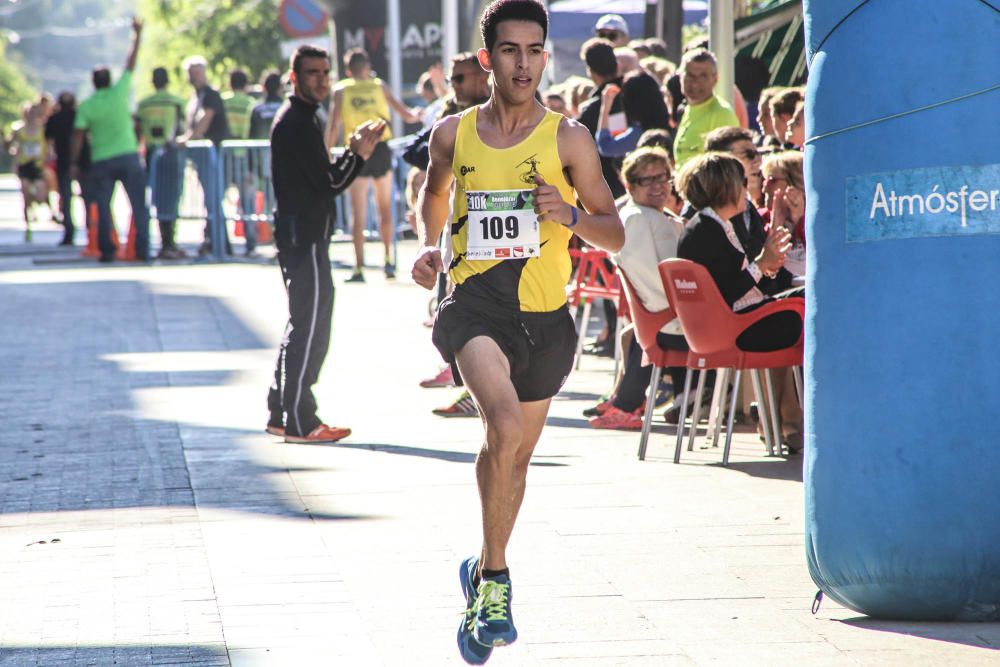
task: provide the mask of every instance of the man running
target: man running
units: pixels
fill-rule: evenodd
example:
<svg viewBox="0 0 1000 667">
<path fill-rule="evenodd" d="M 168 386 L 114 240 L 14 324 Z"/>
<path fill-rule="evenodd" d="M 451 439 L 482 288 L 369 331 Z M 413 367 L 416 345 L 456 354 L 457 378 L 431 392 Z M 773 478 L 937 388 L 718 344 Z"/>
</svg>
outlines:
<svg viewBox="0 0 1000 667">
<path fill-rule="evenodd" d="M 571 268 L 567 245 L 574 232 L 590 243 L 613 252 L 624 244 L 624 231 L 602 172 L 593 139 L 585 127 L 545 108 L 534 99 L 548 56 L 544 49 L 548 21 L 547 12 L 537 0 L 496 0 L 485 9 L 480 25 L 485 47 L 478 52 L 479 64 L 493 75 L 492 95 L 486 103 L 440 121 L 432 133 L 427 178 L 418 202 L 421 248 L 411 274 L 417 283 L 431 290 L 444 267 L 436 241 L 448 218 L 450 185 L 456 183 L 451 229 L 454 257 L 449 268 L 455 291 L 440 304 L 433 334 L 433 342 L 452 367 L 457 382 L 464 382 L 477 402 L 485 428 L 485 440 L 476 462 L 484 538 L 481 553 L 463 561 L 459 575 L 467 609 L 457 635 L 462 658 L 473 665 L 485 663 L 495 646 L 510 644 L 518 638 L 511 614 L 511 583 L 505 552 L 523 498 L 528 465 L 546 418 L 550 401 L 565 381 L 573 363 L 576 332 L 566 305 L 565 289 Z M 583 209 L 571 205 L 579 197 Z"/>
</svg>

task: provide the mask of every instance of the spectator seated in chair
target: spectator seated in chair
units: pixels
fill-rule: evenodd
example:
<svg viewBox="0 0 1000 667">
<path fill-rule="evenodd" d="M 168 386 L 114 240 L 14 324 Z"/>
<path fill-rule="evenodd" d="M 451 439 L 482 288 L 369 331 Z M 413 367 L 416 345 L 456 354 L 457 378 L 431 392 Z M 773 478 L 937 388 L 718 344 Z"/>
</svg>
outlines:
<svg viewBox="0 0 1000 667">
<path fill-rule="evenodd" d="M 709 153 L 694 157 L 679 170 L 676 181 L 681 194 L 699 211 L 683 231 L 678 244 L 678 256 L 705 266 L 725 300 L 735 312 L 746 312 L 773 300 L 777 294 L 765 279 L 776 275 L 783 266 L 786 253 L 791 246 L 791 234 L 783 226 L 772 226 L 760 254 L 749 256 L 740 241 L 730 219 L 746 207 L 746 177 L 739 159 L 723 153 Z M 781 312 L 762 319 L 742 333 L 737 340 L 738 347 L 744 351 L 766 352 L 793 346 L 802 334 L 802 320 L 796 313 Z M 801 289 L 781 293 L 782 298 L 803 298 Z"/>
<path fill-rule="evenodd" d="M 622 172 L 629 199 L 620 212 L 625 228 L 625 245 L 613 258 L 633 286 L 646 309 L 656 312 L 669 308 L 657 268 L 659 261 L 676 256 L 677 243 L 683 229 L 683 220 L 668 209 L 677 207 L 677 196 L 671 185 L 671 173 L 667 153 L 661 148 L 646 147 L 635 151 L 625 159 Z M 633 336 L 625 355 L 625 370 L 612 398 L 594 410 L 599 412 L 589 420 L 592 427 L 637 430 L 642 427 L 642 407 L 646 390 L 650 382 L 651 366 L 642 366 L 643 351 Z M 663 349 L 688 350 L 676 318 L 665 325 L 656 338 Z M 670 369 L 675 386 L 682 386 L 686 369 L 682 367 Z"/>
</svg>

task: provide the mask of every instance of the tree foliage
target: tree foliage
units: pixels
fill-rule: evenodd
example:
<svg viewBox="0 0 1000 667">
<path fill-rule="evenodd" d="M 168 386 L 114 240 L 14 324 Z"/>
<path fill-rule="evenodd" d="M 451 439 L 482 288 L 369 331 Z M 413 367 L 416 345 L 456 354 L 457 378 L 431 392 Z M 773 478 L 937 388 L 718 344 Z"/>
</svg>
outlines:
<svg viewBox="0 0 1000 667">
<path fill-rule="evenodd" d="M 185 57 L 196 54 L 204 56 L 209 64 L 209 76 L 213 86 L 225 88 L 228 72 L 235 67 L 243 67 L 254 81 L 265 70 L 283 66 L 279 45 L 284 38 L 278 19 L 278 0 L 219 0 L 213 3 L 194 0 L 140 0 L 139 11 L 146 24 L 135 80 L 137 95 L 151 93 L 150 73 L 154 67 L 164 66 L 171 74 L 170 90 L 185 97 L 191 93 L 180 65 Z"/>
<path fill-rule="evenodd" d="M 0 133 L 9 134 L 11 124 L 21 118 L 21 107 L 24 102 L 36 100 L 39 93 L 33 88 L 24 75 L 22 70 L 12 58 L 7 56 L 5 40 L 0 36 Z M 9 165 L 9 158 L 0 143 L 0 170 L 6 171 Z"/>
</svg>

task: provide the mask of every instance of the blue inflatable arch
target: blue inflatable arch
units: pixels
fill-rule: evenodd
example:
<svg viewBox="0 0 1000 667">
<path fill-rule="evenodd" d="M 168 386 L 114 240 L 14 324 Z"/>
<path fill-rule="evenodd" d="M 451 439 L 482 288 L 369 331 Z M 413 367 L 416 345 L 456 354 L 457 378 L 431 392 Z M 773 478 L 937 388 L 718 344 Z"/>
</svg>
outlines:
<svg viewBox="0 0 1000 667">
<path fill-rule="evenodd" d="M 808 280 L 806 351 L 807 448 L 805 461 L 806 545 L 810 573 L 821 590 L 845 606 L 873 617 L 930 620 L 1000 620 L 1000 2 L 993 0 L 805 0 L 808 75 L 806 151 Z"/>
</svg>

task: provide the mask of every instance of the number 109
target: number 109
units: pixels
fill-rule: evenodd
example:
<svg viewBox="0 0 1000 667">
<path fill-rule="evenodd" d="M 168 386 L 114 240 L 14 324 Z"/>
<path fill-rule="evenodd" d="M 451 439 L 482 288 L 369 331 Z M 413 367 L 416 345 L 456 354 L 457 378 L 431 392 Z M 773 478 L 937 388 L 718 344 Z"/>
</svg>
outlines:
<svg viewBox="0 0 1000 667">
<path fill-rule="evenodd" d="M 483 240 L 497 240 L 506 237 L 510 239 L 518 238 L 519 232 L 519 225 L 517 216 L 509 216 L 505 218 L 498 216 L 485 217 L 480 220 L 482 227 L 482 235 Z"/>
</svg>

